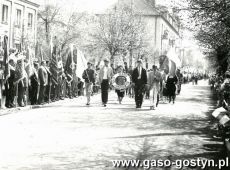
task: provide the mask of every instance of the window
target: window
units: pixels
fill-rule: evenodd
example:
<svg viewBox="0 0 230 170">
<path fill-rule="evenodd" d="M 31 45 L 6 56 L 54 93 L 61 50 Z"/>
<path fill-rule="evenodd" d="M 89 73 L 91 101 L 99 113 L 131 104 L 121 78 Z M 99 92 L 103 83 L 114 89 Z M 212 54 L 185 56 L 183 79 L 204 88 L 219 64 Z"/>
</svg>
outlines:
<svg viewBox="0 0 230 170">
<path fill-rule="evenodd" d="M 2 8 L 2 23 L 8 23 L 8 6 L 7 5 L 3 5 Z"/>
<path fill-rule="evenodd" d="M 28 27 L 32 27 L 33 23 L 33 14 L 32 13 L 28 13 Z"/>
<path fill-rule="evenodd" d="M 17 9 L 16 12 L 16 21 L 15 25 L 19 27 L 21 26 L 21 15 L 22 13 L 20 9 Z"/>
</svg>

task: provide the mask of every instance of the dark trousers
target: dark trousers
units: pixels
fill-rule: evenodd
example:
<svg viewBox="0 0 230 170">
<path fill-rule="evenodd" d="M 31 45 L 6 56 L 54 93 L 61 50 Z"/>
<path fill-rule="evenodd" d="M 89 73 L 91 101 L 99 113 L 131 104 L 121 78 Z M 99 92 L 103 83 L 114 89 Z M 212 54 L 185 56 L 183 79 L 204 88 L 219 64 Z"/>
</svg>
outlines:
<svg viewBox="0 0 230 170">
<path fill-rule="evenodd" d="M 26 96 L 24 96 L 26 91 L 26 86 L 25 88 L 22 81 L 19 81 L 18 86 L 18 94 L 17 101 L 19 106 L 24 106 L 26 102 L 25 100 L 27 99 L 23 98 Z"/>
<path fill-rule="evenodd" d="M 30 97 L 31 105 L 33 105 L 37 104 L 38 96 L 38 84 L 35 84 L 35 83 L 31 85 L 30 88 Z"/>
<path fill-rule="evenodd" d="M 108 80 L 103 80 L 101 84 L 101 94 L 102 102 L 103 104 L 107 104 L 108 100 L 108 96 L 109 82 Z"/>
<path fill-rule="evenodd" d="M 51 87 L 53 85 L 49 84 L 45 87 L 45 97 L 44 98 L 45 102 L 49 102 L 50 99 Z"/>
<path fill-rule="evenodd" d="M 46 86 L 42 85 L 40 85 L 40 89 L 39 93 L 38 104 L 40 104 L 44 103 L 45 92 L 46 90 Z"/>
<path fill-rule="evenodd" d="M 59 90 L 60 89 L 59 86 L 61 85 L 57 84 L 52 84 L 51 89 L 51 100 L 54 101 L 59 100 L 60 99 L 60 95 Z"/>
<path fill-rule="evenodd" d="M 5 103 L 6 107 L 13 106 L 14 104 L 15 90 L 15 86 L 12 81 L 10 84 L 7 80 L 7 83 L 5 85 L 5 89 L 6 101 Z"/>
<path fill-rule="evenodd" d="M 144 85 L 142 84 L 137 83 L 135 86 L 134 90 L 135 92 L 135 98 L 136 106 L 140 106 L 141 107 L 143 102 L 144 92 Z"/>
<path fill-rule="evenodd" d="M 66 88 L 67 92 L 67 96 L 70 98 L 72 98 L 72 90 L 71 81 L 70 83 L 66 82 L 66 86 L 67 90 Z"/>
</svg>

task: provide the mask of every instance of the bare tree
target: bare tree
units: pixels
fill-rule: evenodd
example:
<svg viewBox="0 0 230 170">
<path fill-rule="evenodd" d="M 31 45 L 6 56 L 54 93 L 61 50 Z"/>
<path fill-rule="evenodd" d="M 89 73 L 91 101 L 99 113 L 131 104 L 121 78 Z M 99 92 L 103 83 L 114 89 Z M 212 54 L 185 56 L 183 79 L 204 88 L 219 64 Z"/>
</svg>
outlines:
<svg viewBox="0 0 230 170">
<path fill-rule="evenodd" d="M 41 9 L 38 14 L 39 20 L 40 21 L 39 24 L 43 25 L 45 28 L 45 35 L 47 44 L 49 43 L 50 39 L 49 37 L 51 24 L 58 23 L 62 23 L 58 20 L 58 16 L 60 13 L 59 14 L 60 10 L 60 9 L 56 4 L 56 6 L 49 4 L 48 4 L 44 6 L 45 7 Z"/>
<path fill-rule="evenodd" d="M 114 10 L 107 14 L 99 15 L 97 31 L 96 32 L 93 36 L 95 40 L 95 44 L 97 44 L 97 47 L 102 48 L 107 51 L 109 52 L 111 58 L 111 62 L 113 62 L 116 55 L 121 55 L 130 51 L 137 50 L 142 48 L 144 43 L 143 39 L 144 35 L 144 22 L 142 22 L 141 16 L 135 15 L 133 15 L 132 11 L 129 7 L 125 6 Z"/>
</svg>

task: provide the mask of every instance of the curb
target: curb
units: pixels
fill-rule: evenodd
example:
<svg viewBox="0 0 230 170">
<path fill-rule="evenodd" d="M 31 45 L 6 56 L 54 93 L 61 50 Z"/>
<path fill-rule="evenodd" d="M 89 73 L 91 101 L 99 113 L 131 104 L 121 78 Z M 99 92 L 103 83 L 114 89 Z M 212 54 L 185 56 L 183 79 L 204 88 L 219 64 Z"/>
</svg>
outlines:
<svg viewBox="0 0 230 170">
<path fill-rule="evenodd" d="M 0 110 L 1 114 L 0 112 L 0 116 L 8 115 L 19 111 L 24 111 L 29 110 L 33 108 L 31 105 L 29 105 L 24 107 L 10 108 L 12 109 L 5 108 Z"/>
<path fill-rule="evenodd" d="M 0 116 L 8 115 L 11 114 L 21 111 L 27 111 L 33 109 L 43 108 L 45 105 L 27 105 L 29 106 L 21 107 L 13 108 L 7 109 L 9 108 L 0 109 Z"/>
</svg>

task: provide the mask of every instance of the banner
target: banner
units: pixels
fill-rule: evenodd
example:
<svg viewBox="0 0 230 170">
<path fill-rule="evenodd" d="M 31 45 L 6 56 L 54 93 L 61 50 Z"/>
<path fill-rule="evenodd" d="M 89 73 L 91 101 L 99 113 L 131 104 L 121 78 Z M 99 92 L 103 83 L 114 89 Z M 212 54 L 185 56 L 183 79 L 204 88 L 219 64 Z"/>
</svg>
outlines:
<svg viewBox="0 0 230 170">
<path fill-rule="evenodd" d="M 15 77 L 16 81 L 18 81 L 24 78 L 25 78 L 25 68 L 24 59 L 25 59 L 23 55 L 19 54 L 16 65 L 15 73 Z"/>
<path fill-rule="evenodd" d="M 29 78 L 33 73 L 33 58 L 31 49 L 28 47 L 27 46 L 26 52 L 26 56 L 27 62 L 25 66 L 25 69 L 28 76 Z"/>
<path fill-rule="evenodd" d="M 172 48 L 168 51 L 167 56 L 169 59 L 170 60 L 175 63 L 177 68 L 180 67 L 181 67 L 181 61 L 173 48 Z"/>
<path fill-rule="evenodd" d="M 52 52 L 52 56 L 50 66 L 50 71 L 52 75 L 52 82 L 56 84 L 58 84 L 59 79 L 62 74 L 63 65 L 62 64 L 62 59 L 60 55 L 60 51 L 58 51 L 56 44 L 53 48 Z"/>
<path fill-rule="evenodd" d="M 78 77 L 83 81 L 82 75 L 85 69 L 87 69 L 87 61 L 83 53 L 81 53 L 83 52 L 77 49 L 77 68 L 76 73 L 77 77 Z"/>
<path fill-rule="evenodd" d="M 73 45 L 71 45 L 69 51 L 67 55 L 67 59 L 65 67 L 65 71 L 67 74 L 71 74 L 71 76 L 74 72 L 74 69 L 75 71 L 76 76 L 82 80 L 83 81 L 82 75 L 84 71 L 87 67 L 87 62 L 83 53 L 78 48 Z M 74 68 L 76 64 L 77 65 L 76 70 Z"/>
<path fill-rule="evenodd" d="M 3 46 L 4 54 L 3 64 L 4 66 L 4 77 L 6 81 L 8 79 L 10 75 L 9 60 L 9 54 L 8 41 L 8 37 L 6 36 L 4 36 Z"/>
</svg>

